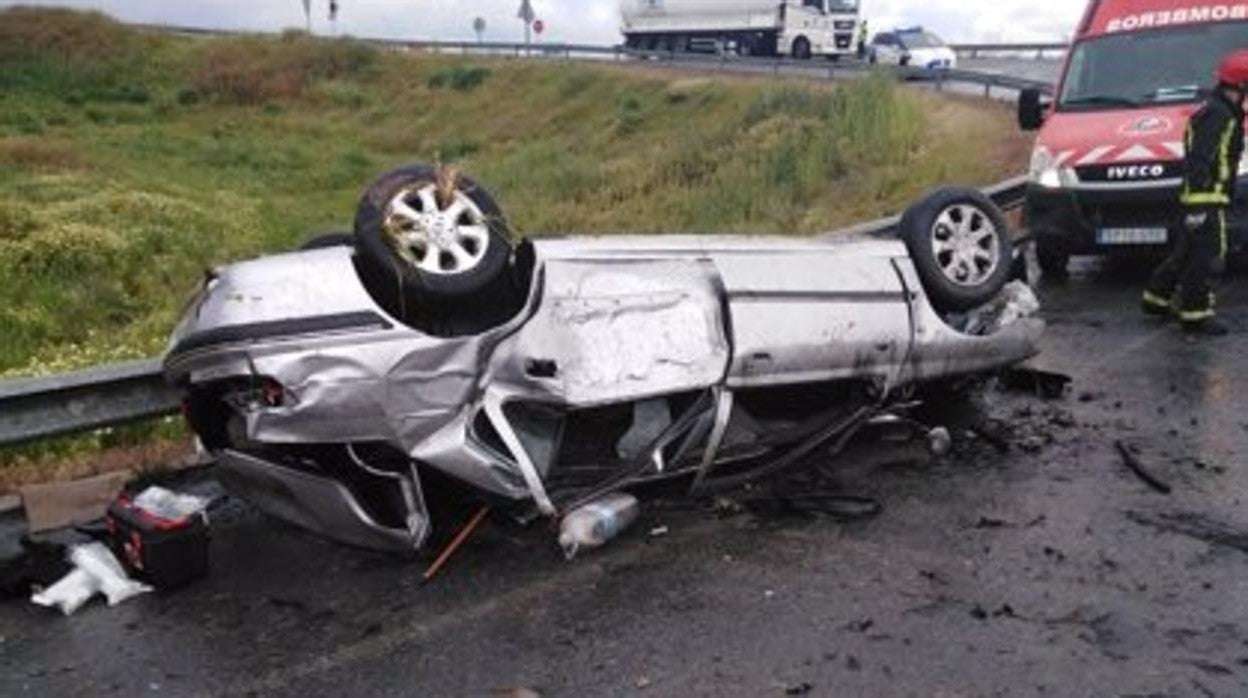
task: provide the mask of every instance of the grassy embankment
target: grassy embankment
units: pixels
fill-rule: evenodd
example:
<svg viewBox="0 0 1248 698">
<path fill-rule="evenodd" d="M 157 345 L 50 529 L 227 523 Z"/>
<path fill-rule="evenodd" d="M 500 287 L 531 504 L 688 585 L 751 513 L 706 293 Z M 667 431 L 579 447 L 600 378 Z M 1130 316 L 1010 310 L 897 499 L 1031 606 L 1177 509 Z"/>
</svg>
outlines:
<svg viewBox="0 0 1248 698">
<path fill-rule="evenodd" d="M 156 355 L 181 304 L 207 265 L 294 246 L 314 232 L 348 227 L 359 192 L 377 173 L 410 161 L 453 161 L 491 187 L 517 233 L 726 232 L 808 234 L 899 209 L 928 186 L 951 182 L 983 184 L 1018 171 L 1024 146 L 1004 108 L 904 89 L 881 77 L 832 86 L 747 78 L 709 78 L 630 67 L 405 55 L 292 34 L 279 38 L 188 40 L 141 34 L 98 15 L 21 8 L 0 11 L 0 376 L 46 373 L 108 360 Z M 126 443 L 147 432 L 124 431 L 76 443 Z M 19 456 L 0 454 L 0 466 L 28 460 L 46 449 L 27 449 Z"/>
</svg>

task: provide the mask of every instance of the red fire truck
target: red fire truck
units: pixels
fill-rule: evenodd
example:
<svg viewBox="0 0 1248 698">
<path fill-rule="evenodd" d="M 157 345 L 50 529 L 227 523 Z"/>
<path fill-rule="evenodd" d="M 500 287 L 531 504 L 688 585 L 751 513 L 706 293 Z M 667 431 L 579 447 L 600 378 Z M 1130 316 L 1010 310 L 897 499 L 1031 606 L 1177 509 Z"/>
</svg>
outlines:
<svg viewBox="0 0 1248 698">
<path fill-rule="evenodd" d="M 1213 86 L 1215 66 L 1228 52 L 1248 47 L 1248 0 L 1091 0 L 1073 40 L 1053 99 L 1047 102 L 1037 90 L 1024 91 L 1019 100 L 1019 126 L 1039 132 L 1031 160 L 1025 213 L 1043 269 L 1050 274 L 1063 274 L 1071 254 L 1099 254 L 1120 250 L 1163 250 L 1173 237 L 1169 229 L 1176 219 L 1187 120 Z M 1242 247 L 1248 236 L 1248 176 L 1237 189 L 1230 233 L 1233 248 Z M 1248 171 L 1248 159 L 1239 165 L 1241 175 Z"/>
</svg>

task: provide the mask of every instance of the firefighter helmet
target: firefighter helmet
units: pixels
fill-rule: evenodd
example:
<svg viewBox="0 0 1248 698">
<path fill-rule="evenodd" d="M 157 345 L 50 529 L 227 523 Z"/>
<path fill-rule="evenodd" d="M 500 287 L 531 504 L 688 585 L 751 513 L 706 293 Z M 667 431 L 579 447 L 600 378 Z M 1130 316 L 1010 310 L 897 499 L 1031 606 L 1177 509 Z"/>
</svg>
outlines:
<svg viewBox="0 0 1248 698">
<path fill-rule="evenodd" d="M 1228 54 L 1220 63 L 1217 70 L 1217 78 L 1220 83 L 1243 89 L 1248 86 L 1248 50 L 1240 50 Z"/>
</svg>

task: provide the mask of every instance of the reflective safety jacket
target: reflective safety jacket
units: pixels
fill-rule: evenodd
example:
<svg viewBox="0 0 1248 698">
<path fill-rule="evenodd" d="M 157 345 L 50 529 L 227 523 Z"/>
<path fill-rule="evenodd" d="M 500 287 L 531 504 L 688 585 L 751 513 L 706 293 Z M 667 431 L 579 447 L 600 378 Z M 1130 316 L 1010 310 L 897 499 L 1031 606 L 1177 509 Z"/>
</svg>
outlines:
<svg viewBox="0 0 1248 698">
<path fill-rule="evenodd" d="M 1184 185 L 1180 195 L 1180 202 L 1186 207 L 1225 207 L 1230 205 L 1234 194 L 1237 173 L 1244 148 L 1243 107 L 1228 100 L 1219 87 L 1191 117 L 1185 135 Z"/>
</svg>

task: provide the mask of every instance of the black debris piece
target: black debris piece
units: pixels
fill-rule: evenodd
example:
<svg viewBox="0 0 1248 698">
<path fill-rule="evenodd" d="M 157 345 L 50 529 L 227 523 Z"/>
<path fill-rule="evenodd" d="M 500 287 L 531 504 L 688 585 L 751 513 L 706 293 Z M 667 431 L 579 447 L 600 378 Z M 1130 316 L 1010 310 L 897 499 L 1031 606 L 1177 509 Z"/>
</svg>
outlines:
<svg viewBox="0 0 1248 698">
<path fill-rule="evenodd" d="M 1010 445 L 1006 438 L 996 431 L 985 426 L 976 424 L 969 427 L 969 431 L 993 447 L 1000 453 L 1005 454 L 1010 451 Z"/>
<path fill-rule="evenodd" d="M 1067 375 L 1024 366 L 1016 366 L 1003 371 L 1000 377 L 1000 383 L 1005 389 L 1025 391 L 1046 399 L 1054 399 L 1062 397 L 1072 382 L 1071 377 Z"/>
<path fill-rule="evenodd" d="M 1125 465 L 1150 487 L 1161 494 L 1170 494 L 1172 490 L 1170 486 L 1153 475 L 1147 470 L 1131 448 L 1121 440 L 1116 440 L 1115 445 Z"/>
<path fill-rule="evenodd" d="M 869 618 L 849 623 L 846 627 L 846 629 L 861 633 L 862 633 L 869 629 L 874 625 L 874 621 Z"/>
</svg>

